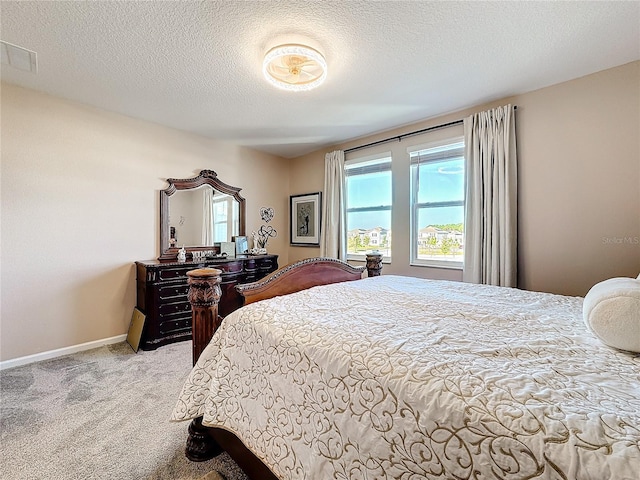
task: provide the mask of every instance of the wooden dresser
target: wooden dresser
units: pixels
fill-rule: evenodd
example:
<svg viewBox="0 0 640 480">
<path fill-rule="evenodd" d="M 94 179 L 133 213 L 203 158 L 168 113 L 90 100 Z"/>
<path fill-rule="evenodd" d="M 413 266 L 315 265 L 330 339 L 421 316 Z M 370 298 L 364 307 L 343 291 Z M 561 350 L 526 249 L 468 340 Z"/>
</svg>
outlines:
<svg viewBox="0 0 640 480">
<path fill-rule="evenodd" d="M 218 309 L 219 315 L 223 317 L 242 306 L 242 298 L 235 288 L 236 285 L 255 281 L 278 269 L 277 255 L 258 255 L 230 258 L 180 262 L 169 262 L 153 260 L 136 262 L 137 276 L 137 306 L 146 316 L 140 347 L 144 350 L 152 350 L 167 344 L 191 339 L 191 329 L 192 311 L 187 296 L 188 286 L 186 273 L 191 270 L 208 267 L 221 270 L 221 285 L 222 294 Z"/>
</svg>

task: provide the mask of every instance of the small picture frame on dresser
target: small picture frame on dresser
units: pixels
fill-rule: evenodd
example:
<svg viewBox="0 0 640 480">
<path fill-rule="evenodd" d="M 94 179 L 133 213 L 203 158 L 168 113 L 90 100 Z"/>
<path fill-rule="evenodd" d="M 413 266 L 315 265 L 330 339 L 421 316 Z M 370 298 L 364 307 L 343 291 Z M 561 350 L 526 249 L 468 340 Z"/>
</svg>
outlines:
<svg viewBox="0 0 640 480">
<path fill-rule="evenodd" d="M 230 257 L 235 257 L 237 253 L 236 250 L 236 244 L 233 242 L 220 242 L 219 247 L 219 254 L 223 256 Z"/>
<path fill-rule="evenodd" d="M 235 249 L 236 255 L 239 255 L 246 254 L 248 250 L 248 244 L 247 237 L 245 236 L 234 236 L 232 239 L 233 242 L 235 242 Z"/>
</svg>

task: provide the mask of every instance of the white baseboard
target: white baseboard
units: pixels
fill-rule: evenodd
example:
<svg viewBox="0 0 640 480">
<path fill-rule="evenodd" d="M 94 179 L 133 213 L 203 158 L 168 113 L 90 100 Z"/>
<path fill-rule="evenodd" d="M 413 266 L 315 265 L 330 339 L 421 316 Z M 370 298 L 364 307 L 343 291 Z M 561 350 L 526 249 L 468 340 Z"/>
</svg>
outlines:
<svg viewBox="0 0 640 480">
<path fill-rule="evenodd" d="M 122 342 L 126 340 L 127 334 L 120 335 L 95 341 L 85 343 L 62 348 L 31 355 L 8 360 L 0 362 L 0 370 L 11 368 L 36 362 L 49 359 L 71 354 L 100 347 L 100 346 Z"/>
</svg>

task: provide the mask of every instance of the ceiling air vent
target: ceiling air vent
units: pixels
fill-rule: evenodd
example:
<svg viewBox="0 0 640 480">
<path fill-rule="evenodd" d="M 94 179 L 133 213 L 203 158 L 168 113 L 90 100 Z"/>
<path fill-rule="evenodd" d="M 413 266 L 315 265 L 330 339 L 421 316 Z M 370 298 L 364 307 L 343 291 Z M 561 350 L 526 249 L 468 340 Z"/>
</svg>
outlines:
<svg viewBox="0 0 640 480">
<path fill-rule="evenodd" d="M 4 41 L 0 41 L 1 61 L 2 65 L 8 65 L 17 69 L 33 73 L 37 73 L 37 53 L 33 51 L 24 48 Z"/>
</svg>

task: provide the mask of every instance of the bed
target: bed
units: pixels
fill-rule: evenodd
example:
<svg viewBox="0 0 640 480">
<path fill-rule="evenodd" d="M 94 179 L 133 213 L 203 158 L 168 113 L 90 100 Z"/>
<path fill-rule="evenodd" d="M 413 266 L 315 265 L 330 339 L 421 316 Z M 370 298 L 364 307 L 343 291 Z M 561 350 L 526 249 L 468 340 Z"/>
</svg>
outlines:
<svg viewBox="0 0 640 480">
<path fill-rule="evenodd" d="M 639 479 L 640 465 L 640 355 L 608 348 L 588 331 L 582 320 L 582 299 L 499 287 L 386 275 L 364 278 L 356 271 L 334 283 L 323 281 L 323 268 L 335 269 L 341 262 L 318 258 L 283 268 L 245 291 L 249 304 L 226 317 L 190 373 L 171 416 L 174 421 L 191 420 L 226 449 L 253 479 L 469 479 Z M 267 292 L 271 289 L 278 294 L 271 299 Z"/>
</svg>

